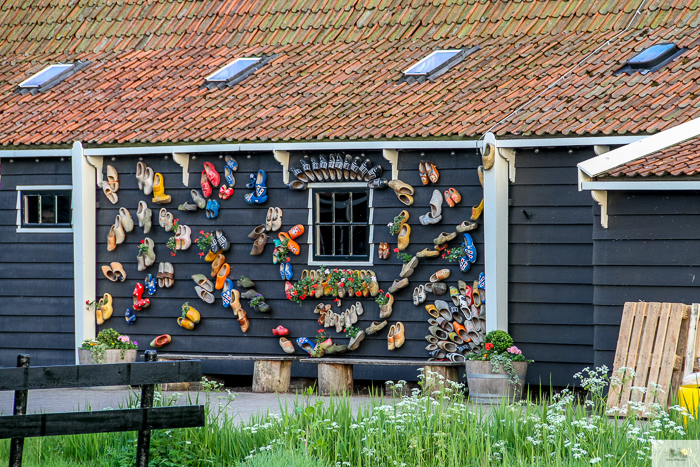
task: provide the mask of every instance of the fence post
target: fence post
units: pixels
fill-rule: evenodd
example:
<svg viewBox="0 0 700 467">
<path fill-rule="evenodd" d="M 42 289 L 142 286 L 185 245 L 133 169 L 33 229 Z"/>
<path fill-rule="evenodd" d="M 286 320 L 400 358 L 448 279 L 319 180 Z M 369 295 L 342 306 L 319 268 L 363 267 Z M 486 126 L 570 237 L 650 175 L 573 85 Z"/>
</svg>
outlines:
<svg viewBox="0 0 700 467">
<path fill-rule="evenodd" d="M 22 463 L 24 438 L 12 438 L 11 443 L 9 461 L 10 467 L 21 467 Z M 28 394 L 28 390 L 19 390 L 15 392 L 14 408 L 13 415 L 26 415 Z M 28 368 L 30 363 L 30 356 L 27 354 L 19 354 L 17 358 L 17 367 Z M 25 372 L 25 384 L 26 380 L 27 375 Z"/>
<path fill-rule="evenodd" d="M 149 461 L 150 440 L 151 430 L 140 430 L 138 434 L 136 467 L 148 467 Z M 153 408 L 154 392 L 154 384 L 142 384 L 141 401 L 141 408 Z M 145 362 L 153 362 L 157 360 L 157 352 L 152 350 L 147 350 L 145 353 Z"/>
</svg>

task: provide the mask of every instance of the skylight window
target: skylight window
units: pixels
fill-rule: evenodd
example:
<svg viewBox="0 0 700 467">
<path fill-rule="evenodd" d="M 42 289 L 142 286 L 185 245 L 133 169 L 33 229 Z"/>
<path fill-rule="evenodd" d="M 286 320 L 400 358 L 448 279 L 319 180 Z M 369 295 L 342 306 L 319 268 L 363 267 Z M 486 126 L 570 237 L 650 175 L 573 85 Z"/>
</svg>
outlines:
<svg viewBox="0 0 700 467">
<path fill-rule="evenodd" d="M 404 75 L 409 76 L 417 76 L 426 75 L 437 69 L 461 52 L 458 48 L 457 50 L 439 50 L 432 53 L 424 58 L 404 72 Z"/>
<path fill-rule="evenodd" d="M 262 58 L 238 58 L 218 71 L 206 78 L 206 82 L 227 82 L 232 80 L 262 60 Z"/>
<path fill-rule="evenodd" d="M 623 73 L 633 73 L 638 71 L 643 74 L 656 71 L 660 69 L 687 50 L 684 48 L 679 49 L 679 47 L 672 43 L 663 43 L 654 45 L 645 49 L 630 59 L 626 65 L 613 73 L 616 75 Z"/>
<path fill-rule="evenodd" d="M 55 64 L 47 67 L 32 76 L 18 85 L 21 88 L 40 88 L 48 83 L 55 83 L 68 76 L 70 70 L 74 68 L 75 64 Z"/>
<path fill-rule="evenodd" d="M 678 51 L 678 47 L 674 44 L 670 43 L 664 44 L 657 44 L 646 49 L 631 59 L 628 62 L 631 67 L 637 69 L 641 68 L 645 69 L 649 69 L 662 62 L 666 59 L 672 56 Z"/>
</svg>

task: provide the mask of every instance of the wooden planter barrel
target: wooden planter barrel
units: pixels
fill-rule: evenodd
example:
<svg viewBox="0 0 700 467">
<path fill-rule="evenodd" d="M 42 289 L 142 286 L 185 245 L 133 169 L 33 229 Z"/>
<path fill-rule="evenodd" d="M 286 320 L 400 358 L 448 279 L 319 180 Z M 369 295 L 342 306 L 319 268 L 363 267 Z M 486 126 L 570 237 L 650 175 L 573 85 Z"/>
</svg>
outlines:
<svg viewBox="0 0 700 467">
<path fill-rule="evenodd" d="M 137 349 L 124 350 L 124 359 L 121 358 L 121 349 L 107 349 L 105 353 L 104 361 L 100 362 L 99 363 L 132 363 L 136 361 L 137 353 Z M 79 360 L 80 364 L 95 364 L 99 362 L 94 361 L 90 350 L 79 349 Z"/>
<path fill-rule="evenodd" d="M 474 403 L 488 405 L 500 404 L 505 399 L 509 402 L 516 402 L 520 401 L 524 385 L 528 362 L 513 362 L 513 366 L 518 377 L 518 383 L 514 384 L 510 382 L 511 376 L 505 372 L 501 366 L 498 372 L 494 373 L 492 364 L 488 361 L 467 361 L 466 366 L 467 380 L 469 391 L 469 400 Z"/>
</svg>

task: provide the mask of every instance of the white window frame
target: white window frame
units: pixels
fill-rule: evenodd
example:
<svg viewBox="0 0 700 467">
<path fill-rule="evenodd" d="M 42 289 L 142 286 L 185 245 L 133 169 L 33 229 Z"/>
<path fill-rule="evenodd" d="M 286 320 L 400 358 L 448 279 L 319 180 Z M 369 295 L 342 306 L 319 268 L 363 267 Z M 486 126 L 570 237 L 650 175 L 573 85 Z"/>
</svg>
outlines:
<svg viewBox="0 0 700 467">
<path fill-rule="evenodd" d="M 445 64 L 448 61 L 455 57 L 463 49 L 441 49 L 432 52 L 427 56 L 412 65 L 405 71 L 402 73 L 406 76 L 426 76 Z M 418 66 L 427 61 L 432 57 L 440 53 L 447 53 L 452 52 L 456 53 L 439 65 L 425 72 L 410 72 L 410 70 Z"/>
<path fill-rule="evenodd" d="M 370 267 L 374 266 L 374 224 L 373 220 L 374 214 L 373 197 L 374 189 L 368 188 L 369 195 L 368 204 L 369 214 L 368 218 L 369 234 L 369 261 L 318 261 L 314 260 L 314 244 L 313 240 L 314 232 L 313 206 L 314 200 L 314 190 L 325 189 L 338 189 L 346 188 L 350 189 L 367 188 L 367 182 L 331 182 L 313 183 L 308 183 L 308 200 L 307 243 L 309 244 L 308 255 L 308 266 L 318 266 L 341 267 L 346 266 L 351 268 L 360 267 Z"/>
<path fill-rule="evenodd" d="M 17 213 L 16 220 L 16 233 L 53 233 L 58 234 L 69 233 L 73 233 L 74 229 L 73 218 L 74 201 L 72 185 L 44 185 L 38 186 L 22 185 L 20 186 L 16 186 L 17 196 L 16 209 Z M 42 228 L 40 227 L 35 228 L 23 227 L 22 218 L 22 195 L 24 191 L 30 191 L 34 192 L 39 191 L 60 191 L 58 190 L 71 191 L 71 227 Z"/>
<path fill-rule="evenodd" d="M 26 89 L 38 89 L 48 82 L 58 78 L 59 77 L 70 70 L 75 67 L 75 64 L 56 63 L 47 66 L 38 72 L 34 74 L 28 78 L 18 85 L 19 88 Z M 61 72 L 54 76 L 50 78 L 46 79 L 40 83 L 35 85 L 28 85 L 26 84 L 35 79 L 42 74 L 56 67 L 60 67 L 63 68 Z"/>
<path fill-rule="evenodd" d="M 259 63 L 262 59 L 262 57 L 239 57 L 205 78 L 205 82 L 216 83 L 225 83 L 230 81 L 234 79 L 242 73 L 247 69 Z M 214 78 L 215 76 L 236 64 L 237 63 L 245 60 L 247 61 L 252 60 L 256 60 L 250 63 L 240 71 L 228 78 Z"/>
</svg>

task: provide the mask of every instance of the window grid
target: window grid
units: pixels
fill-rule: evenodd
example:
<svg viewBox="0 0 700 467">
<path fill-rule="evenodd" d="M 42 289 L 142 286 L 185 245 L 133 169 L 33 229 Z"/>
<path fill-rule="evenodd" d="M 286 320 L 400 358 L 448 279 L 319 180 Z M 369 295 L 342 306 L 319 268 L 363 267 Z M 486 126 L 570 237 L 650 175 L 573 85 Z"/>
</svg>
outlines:
<svg viewBox="0 0 700 467">
<path fill-rule="evenodd" d="M 368 260 L 370 254 L 356 254 L 355 241 L 355 228 L 365 227 L 365 237 L 369 235 L 369 193 L 365 191 L 340 190 L 336 191 L 319 190 L 314 193 L 314 221 L 316 244 L 314 260 L 321 260 L 325 259 L 363 261 Z M 331 220 L 321 221 L 321 195 L 331 195 L 330 202 Z M 330 227 L 332 234 L 331 254 L 322 252 L 323 237 L 321 233 L 323 227 Z M 346 215 L 347 220 L 337 220 L 338 200 L 342 195 L 347 195 L 347 199 L 339 202 L 345 202 L 349 208 Z M 361 203 L 363 197 L 366 204 L 366 212 L 364 216 L 365 221 L 357 221 L 355 217 L 355 203 L 358 199 Z M 339 231 L 338 227 L 347 227 L 348 252 L 342 251 L 343 241 L 336 236 Z M 369 239 L 365 238 L 366 245 Z"/>
<path fill-rule="evenodd" d="M 55 226 L 62 227 L 71 226 L 71 198 L 69 193 L 59 192 L 32 192 L 28 193 L 22 192 L 22 227 L 48 227 Z M 60 210 L 61 206 L 67 208 L 67 212 Z M 37 209 L 32 213 L 34 207 Z"/>
</svg>

